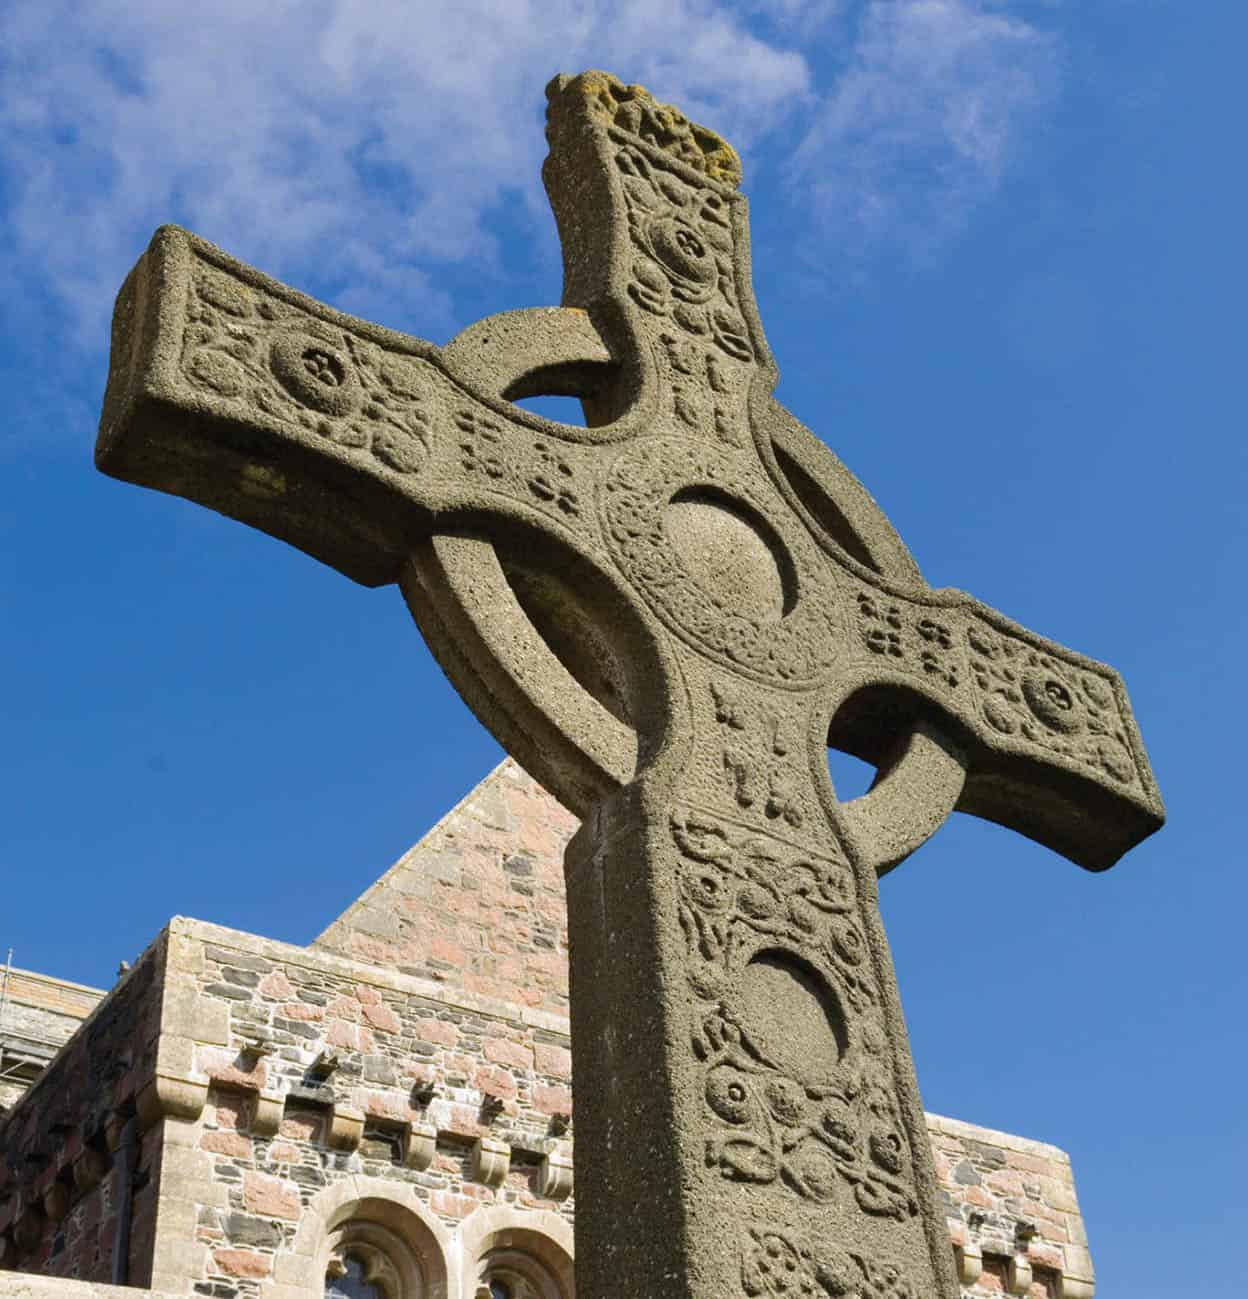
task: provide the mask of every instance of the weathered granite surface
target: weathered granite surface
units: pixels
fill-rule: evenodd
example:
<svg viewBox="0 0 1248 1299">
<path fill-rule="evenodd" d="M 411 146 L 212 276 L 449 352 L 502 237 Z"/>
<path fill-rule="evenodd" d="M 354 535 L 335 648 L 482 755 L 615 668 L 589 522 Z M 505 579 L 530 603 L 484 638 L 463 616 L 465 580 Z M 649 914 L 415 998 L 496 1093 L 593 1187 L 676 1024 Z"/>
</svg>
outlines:
<svg viewBox="0 0 1248 1299">
<path fill-rule="evenodd" d="M 468 328 L 444 349 L 343 316 L 276 283 L 180 230 L 162 229 L 120 293 L 97 459 L 106 472 L 194 499 L 283 538 L 364 583 L 396 582 L 445 670 L 497 738 L 584 821 L 567 852 L 573 1028 L 585 1207 L 577 1220 L 579 1286 L 588 1295 L 778 1295 L 792 1289 L 904 1299 L 957 1293 L 901 1012 L 876 901 L 876 881 L 959 808 L 1012 826 L 1090 869 L 1103 869 L 1162 822 L 1162 808 L 1120 679 L 1112 670 L 1032 634 L 962 593 L 927 588 L 899 537 L 854 477 L 770 396 L 777 376 L 753 302 L 739 165 L 729 145 L 638 88 L 592 72 L 551 83 L 545 180 L 560 229 L 565 261 L 564 307 L 505 313 Z M 882 776 L 865 798 L 840 804 L 827 777 L 828 740 L 878 765 Z M 545 392 L 580 396 L 587 427 L 554 424 L 515 407 L 510 399 Z"/>
</svg>

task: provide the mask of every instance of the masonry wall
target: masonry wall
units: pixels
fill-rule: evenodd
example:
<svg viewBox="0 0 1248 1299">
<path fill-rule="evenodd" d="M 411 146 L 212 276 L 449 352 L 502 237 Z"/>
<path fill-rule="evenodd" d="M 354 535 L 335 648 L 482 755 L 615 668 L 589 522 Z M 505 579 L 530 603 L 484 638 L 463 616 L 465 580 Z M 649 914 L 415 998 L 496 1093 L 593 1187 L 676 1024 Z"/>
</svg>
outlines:
<svg viewBox="0 0 1248 1299">
<path fill-rule="evenodd" d="M 0 1121 L 0 1264 L 50 1276 L 68 1276 L 107 1282 L 126 1276 L 143 1280 L 141 1260 L 150 1254 L 160 1153 L 160 1132 L 141 1132 L 138 1114 L 140 1093 L 154 1071 L 162 1025 L 161 1001 L 165 947 L 162 935 L 80 1025 L 55 1060 Z"/>
<path fill-rule="evenodd" d="M 313 947 L 435 981 L 450 992 L 461 991 L 567 1015 L 567 923 L 562 864 L 564 847 L 580 823 L 509 759 L 498 767 L 315 940 Z"/>
<path fill-rule="evenodd" d="M 325 1277 L 320 1243 L 342 1216 L 395 1205 L 459 1278 L 444 1293 L 464 1299 L 475 1294 L 473 1262 L 492 1225 L 569 1245 L 572 1215 L 571 1066 L 566 1009 L 566 942 L 560 857 L 576 821 L 510 762 L 503 764 L 307 949 L 177 918 L 0 1130 L 11 1170 L 0 1194 L 0 1267 L 106 1281 L 120 1192 L 118 1121 L 133 1113 L 140 1144 L 130 1281 L 169 1293 L 223 1299 L 320 1299 Z M 1056 1148 L 935 1116 L 927 1118 L 965 1299 L 1012 1293 L 1035 1299 L 1090 1299 L 1093 1279 L 1067 1157 Z M 98 1186 L 77 1186 L 78 1151 L 91 1148 L 104 1168 Z M 44 1200 L 54 1184 L 73 1189 L 48 1207 Z M 15 1294 L 0 1272 L 0 1299 Z"/>
<path fill-rule="evenodd" d="M 103 997 L 102 991 L 15 967 L 6 976 L 0 972 L 0 1115 L 10 1109 Z"/>
<path fill-rule="evenodd" d="M 279 1280 L 280 1260 L 291 1254 L 297 1229 L 325 1191 L 364 1177 L 421 1207 L 450 1229 L 483 1205 L 571 1217 L 571 1162 L 566 1127 L 572 1109 L 566 1021 L 545 1011 L 448 988 L 441 983 L 180 918 L 169 926 L 170 972 L 198 1000 L 191 1018 L 202 1031 L 184 1085 L 204 1087 L 202 1108 L 192 1121 L 168 1120 L 151 1284 L 172 1293 L 206 1293 L 220 1299 L 260 1293 L 263 1283 Z"/>
</svg>

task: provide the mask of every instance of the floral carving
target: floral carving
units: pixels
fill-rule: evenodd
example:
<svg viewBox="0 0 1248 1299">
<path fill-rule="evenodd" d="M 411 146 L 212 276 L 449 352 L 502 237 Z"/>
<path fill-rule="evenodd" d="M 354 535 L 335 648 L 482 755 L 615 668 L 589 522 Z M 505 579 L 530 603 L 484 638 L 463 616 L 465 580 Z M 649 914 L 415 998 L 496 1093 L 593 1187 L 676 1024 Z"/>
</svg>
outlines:
<svg viewBox="0 0 1248 1299">
<path fill-rule="evenodd" d="M 553 514 L 575 519 L 581 512 L 581 498 L 574 485 L 576 476 L 575 468 L 555 447 L 542 440 L 529 444 L 523 431 L 507 426 L 476 409 L 462 408 L 455 413 L 454 422 L 460 434 L 461 465 L 470 473 L 483 476 L 491 486 L 523 499 Z"/>
<path fill-rule="evenodd" d="M 358 451 L 401 475 L 419 472 L 429 456 L 432 386 L 424 360 L 386 350 L 354 333 L 298 309 L 201 260 L 193 266 L 182 341 L 182 369 L 195 387 L 260 411 L 283 425 L 313 433 L 343 448 Z"/>
<path fill-rule="evenodd" d="M 688 810 L 672 816 L 672 835 L 681 855 L 678 913 L 687 946 L 690 985 L 705 1007 L 693 1036 L 693 1050 L 704 1066 L 705 1103 L 711 1126 L 705 1146 L 706 1162 L 728 1180 L 760 1184 L 779 1183 L 804 1199 L 828 1204 L 845 1192 L 866 1214 L 903 1219 L 918 1211 L 912 1187 L 909 1146 L 894 1097 L 887 1040 L 879 1018 L 879 1000 L 857 917 L 859 898 L 852 870 L 842 859 L 813 856 L 764 836 L 736 830 L 719 819 Z M 761 951 L 791 955 L 797 964 L 814 972 L 838 1004 L 852 1014 L 837 1064 L 822 1075 L 796 1077 L 757 1040 L 738 1010 L 737 977 Z"/>
<path fill-rule="evenodd" d="M 927 680 L 951 690 L 957 687 L 963 675 L 960 651 L 954 649 L 954 635 L 951 625 L 927 613 L 922 613 L 888 600 L 875 591 L 859 591 L 857 599 L 861 640 L 867 650 L 895 665 L 920 674 Z"/>
<path fill-rule="evenodd" d="M 920 1291 L 900 1264 L 877 1261 L 823 1238 L 808 1244 L 782 1229 L 750 1229 L 742 1258 L 742 1286 L 749 1299 L 920 1299 Z"/>
<path fill-rule="evenodd" d="M 720 819 L 689 811 L 672 817 L 673 838 L 685 859 L 680 878 L 680 920 L 693 960 L 691 975 L 710 997 L 719 995 L 731 970 L 740 966 L 758 944 L 758 937 L 781 938 L 807 959 L 832 968 L 848 1005 L 857 1011 L 877 1004 L 877 993 L 862 960 L 865 945 L 856 921 L 857 891 L 852 869 L 843 859 L 806 853 L 765 835 L 734 829 Z"/>
<path fill-rule="evenodd" d="M 1093 672 L 1036 649 L 1024 641 L 1001 635 L 981 625 L 972 625 L 967 633 L 973 675 L 981 693 L 980 709 L 987 723 L 1000 734 L 1024 740 L 1074 759 L 1127 785 L 1136 780 L 1136 765 L 1112 686 Z"/>
<path fill-rule="evenodd" d="M 713 342 L 728 356 L 745 363 L 753 360 L 754 350 L 737 296 L 729 202 L 720 192 L 691 184 L 651 160 L 643 151 L 625 145 L 614 156 L 624 192 L 633 254 L 629 294 L 645 311 L 671 320 L 687 334 Z"/>
</svg>

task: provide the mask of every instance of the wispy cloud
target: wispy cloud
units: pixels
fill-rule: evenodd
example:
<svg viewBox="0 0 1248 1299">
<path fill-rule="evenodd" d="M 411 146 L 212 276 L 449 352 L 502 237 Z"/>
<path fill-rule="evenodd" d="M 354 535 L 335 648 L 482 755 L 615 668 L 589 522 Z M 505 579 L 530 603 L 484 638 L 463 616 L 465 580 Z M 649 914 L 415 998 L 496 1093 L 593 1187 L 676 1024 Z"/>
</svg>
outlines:
<svg viewBox="0 0 1248 1299">
<path fill-rule="evenodd" d="M 444 263 L 490 264 L 496 248 L 488 222 L 508 197 L 534 209 L 540 202 L 542 87 L 553 73 L 598 65 L 645 82 L 749 143 L 809 86 L 806 61 L 749 33 L 742 19 L 701 0 L 637 0 L 623 7 L 597 0 L 463 0 L 442 4 L 379 0 L 364 6 L 345 0 L 217 0 L 211 5 L 170 5 L 161 0 L 43 0 L 6 18 L 0 139 L 7 203 L 7 257 L 39 278 L 73 313 L 83 337 L 98 339 L 119 277 L 156 223 L 176 219 L 275 273 L 336 286 L 342 301 L 395 322 L 415 311 L 424 321 L 448 314 L 434 272 Z"/>
<path fill-rule="evenodd" d="M 318 289 L 349 309 L 399 325 L 417 320 L 432 332 L 452 320 L 445 270 L 496 270 L 504 206 L 550 238 L 540 186 L 542 87 L 553 73 L 598 65 L 645 83 L 745 148 L 778 147 L 777 125 L 807 124 L 790 170 L 800 202 L 812 204 L 819 239 L 851 255 L 886 248 L 930 249 L 952 238 L 999 181 L 1023 128 L 1045 105 L 1055 80 L 1053 40 L 988 0 L 778 0 L 762 22 L 758 0 L 733 8 L 707 0 L 460 0 L 424 4 L 403 0 L 216 0 L 210 5 L 171 5 L 162 0 L 41 0 L 7 16 L 0 70 L 0 284 L 45 293 L 69 315 L 78 341 L 98 351 L 119 279 L 156 224 L 178 220 L 272 273 Z M 828 67 L 826 87 L 816 87 L 815 67 Z"/>
<path fill-rule="evenodd" d="M 1057 84 L 1058 48 L 1054 37 L 1008 11 L 1008 5 L 977 0 L 870 0 L 860 8 L 847 60 L 813 112 L 813 121 L 793 160 L 790 176 L 823 225 L 852 255 L 871 256 L 885 250 L 922 259 L 962 232 L 972 211 L 994 193 L 1023 136 L 1051 103 Z"/>
</svg>

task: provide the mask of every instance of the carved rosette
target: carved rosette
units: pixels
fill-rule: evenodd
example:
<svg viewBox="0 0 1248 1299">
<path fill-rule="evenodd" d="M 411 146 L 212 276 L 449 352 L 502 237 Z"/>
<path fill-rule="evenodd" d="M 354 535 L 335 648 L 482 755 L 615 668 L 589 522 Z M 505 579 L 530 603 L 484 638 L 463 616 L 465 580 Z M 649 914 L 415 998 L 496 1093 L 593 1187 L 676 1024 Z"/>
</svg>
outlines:
<svg viewBox="0 0 1248 1299">
<path fill-rule="evenodd" d="M 429 457 L 434 383 L 432 371 L 425 361 L 388 350 L 247 283 L 197 255 L 193 265 L 182 339 L 180 368 L 193 387 L 213 397 L 238 404 L 241 415 L 255 413 L 315 436 L 404 476 L 420 472 Z"/>
<path fill-rule="evenodd" d="M 860 900 L 853 872 L 843 857 L 815 853 L 698 810 L 683 808 L 671 817 L 671 834 L 679 854 L 678 915 L 686 946 L 688 981 L 695 998 L 692 1044 L 701 1069 L 707 1130 L 706 1163 L 728 1181 L 780 1188 L 809 1203 L 852 1205 L 873 1218 L 906 1221 L 918 1213 L 909 1143 L 898 1107 L 878 988 L 859 914 Z"/>
<path fill-rule="evenodd" d="M 975 623 L 967 630 L 966 638 L 974 680 L 980 692 L 980 712 L 987 724 L 999 734 L 1055 752 L 1108 776 L 1124 786 L 1139 785 L 1140 777 L 1113 683 L 1090 669 L 1043 652 L 1019 638 L 1012 638 Z"/>
</svg>

